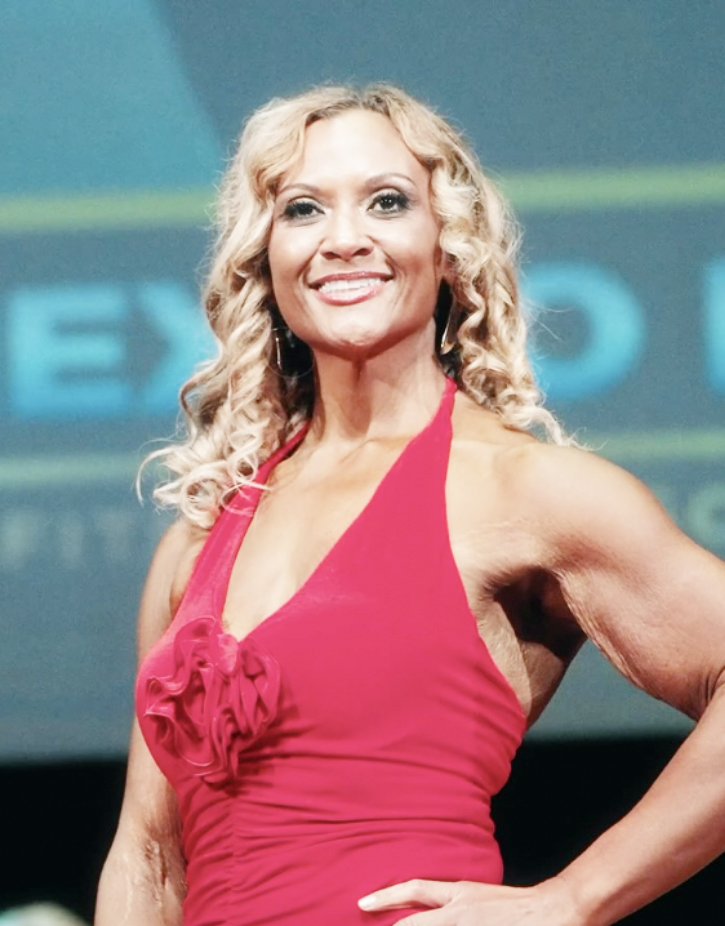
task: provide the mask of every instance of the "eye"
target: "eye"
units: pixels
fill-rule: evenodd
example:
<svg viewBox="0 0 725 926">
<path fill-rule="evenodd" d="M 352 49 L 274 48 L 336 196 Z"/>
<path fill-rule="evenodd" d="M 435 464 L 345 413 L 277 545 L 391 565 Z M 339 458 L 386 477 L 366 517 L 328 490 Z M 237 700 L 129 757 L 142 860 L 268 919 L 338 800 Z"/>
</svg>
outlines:
<svg viewBox="0 0 725 926">
<path fill-rule="evenodd" d="M 407 195 L 400 191 L 396 190 L 386 190 L 376 194 L 372 202 L 372 210 L 376 212 L 388 215 L 401 213 L 407 210 L 410 206 L 410 201 Z"/>
<path fill-rule="evenodd" d="M 307 199 L 296 199 L 287 204 L 282 213 L 285 218 L 293 221 L 300 220 L 311 219 L 320 212 L 320 208 L 314 201 Z"/>
</svg>

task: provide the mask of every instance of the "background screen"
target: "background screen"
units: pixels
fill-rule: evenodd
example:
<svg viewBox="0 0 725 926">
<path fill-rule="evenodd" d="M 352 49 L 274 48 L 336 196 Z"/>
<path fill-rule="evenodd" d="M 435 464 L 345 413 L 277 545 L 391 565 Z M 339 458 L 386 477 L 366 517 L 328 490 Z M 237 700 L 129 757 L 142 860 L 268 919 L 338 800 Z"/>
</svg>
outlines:
<svg viewBox="0 0 725 926">
<path fill-rule="evenodd" d="M 0 570 L 3 644 L 0 650 L 0 759 L 118 755 L 125 749 L 132 702 L 136 604 L 148 559 L 166 522 L 149 504 L 139 507 L 131 486 L 140 456 L 175 431 L 177 388 L 211 347 L 198 304 L 200 269 L 209 246 L 208 206 L 244 117 L 272 96 L 293 93 L 319 82 L 391 80 L 428 101 L 463 129 L 511 198 L 524 228 L 523 281 L 533 312 L 533 354 L 550 406 L 579 438 L 650 484 L 687 533 L 720 556 L 725 555 L 725 109 L 724 7 L 673 0 L 612 1 L 606 4 L 383 0 L 293 3 L 282 0 L 217 0 L 213 3 L 148 0 L 5 0 L 0 16 Z M 587 645 L 533 736 L 552 737 L 686 729 L 680 716 L 633 690 Z"/>
</svg>

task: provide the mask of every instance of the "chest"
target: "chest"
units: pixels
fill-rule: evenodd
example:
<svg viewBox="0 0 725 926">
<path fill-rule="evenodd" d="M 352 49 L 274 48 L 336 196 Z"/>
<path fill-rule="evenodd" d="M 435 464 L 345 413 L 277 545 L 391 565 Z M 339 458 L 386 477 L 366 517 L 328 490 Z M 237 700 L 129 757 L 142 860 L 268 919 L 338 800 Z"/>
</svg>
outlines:
<svg viewBox="0 0 725 926">
<path fill-rule="evenodd" d="M 447 476 L 435 490 L 420 472 L 391 473 L 391 454 L 358 467 L 297 479 L 282 479 L 275 487 L 264 491 L 236 557 L 231 573 L 223 614 L 224 627 L 239 639 L 311 591 L 324 594 L 328 578 L 347 571 L 349 582 L 373 586 L 383 570 L 391 573 L 386 583 L 407 586 L 412 599 L 420 582 L 434 578 L 440 562 L 453 566 L 446 574 L 455 594 L 462 592 L 468 620 L 475 624 L 494 661 L 514 689 L 522 705 L 530 702 L 530 673 L 525 650 L 508 615 L 496 600 L 496 592 L 511 574 L 525 567 L 524 527 L 508 522 L 498 503 L 471 503 L 477 497 L 453 458 Z M 379 546 L 378 551 L 366 549 L 367 560 L 361 556 L 361 547 Z M 495 500 L 495 490 L 483 495 Z"/>
<path fill-rule="evenodd" d="M 345 466 L 324 466 L 317 469 L 308 468 L 298 473 L 283 473 L 273 486 L 264 490 L 238 550 L 231 572 L 223 612 L 223 624 L 236 638 L 241 638 L 304 591 L 311 579 L 322 576 L 340 555 L 340 545 L 344 545 L 345 567 L 355 573 L 356 546 L 362 533 L 368 536 L 378 530 L 384 535 L 387 512 L 385 498 L 393 481 L 396 458 L 393 452 L 370 454 Z"/>
</svg>

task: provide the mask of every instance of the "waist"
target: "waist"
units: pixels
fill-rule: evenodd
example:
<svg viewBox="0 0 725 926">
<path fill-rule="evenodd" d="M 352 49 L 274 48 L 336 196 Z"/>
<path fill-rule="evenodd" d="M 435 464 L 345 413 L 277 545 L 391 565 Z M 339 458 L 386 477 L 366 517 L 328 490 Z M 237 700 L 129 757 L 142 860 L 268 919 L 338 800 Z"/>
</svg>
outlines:
<svg viewBox="0 0 725 926">
<path fill-rule="evenodd" d="M 490 814 L 490 793 L 484 777 L 462 772 L 453 762 L 445 764 L 443 755 L 437 766 L 403 761 L 394 754 L 384 758 L 290 754 L 252 758 L 246 764 L 237 780 L 230 786 L 214 787 L 199 777 L 189 776 L 175 783 L 185 839 L 191 855 L 196 839 L 219 826 L 233 829 L 238 834 L 251 837 L 287 838 L 292 842 L 315 833 L 343 832 L 347 825 L 413 832 L 420 823 L 450 821 L 450 825 L 473 825 L 476 829 L 493 832 Z"/>
<path fill-rule="evenodd" d="M 414 878 L 449 881 L 468 880 L 500 884 L 503 866 L 491 825 L 488 829 L 468 823 L 426 819 L 413 821 L 353 821 L 332 825 L 318 825 L 293 837 L 277 835 L 246 835 L 230 826 L 198 842 L 194 853 L 187 861 L 188 892 L 185 907 L 185 926 L 319 926 L 320 922 L 343 926 L 386 926 L 401 918 L 400 910 L 385 914 L 365 914 L 357 908 L 357 899 L 377 889 Z"/>
</svg>

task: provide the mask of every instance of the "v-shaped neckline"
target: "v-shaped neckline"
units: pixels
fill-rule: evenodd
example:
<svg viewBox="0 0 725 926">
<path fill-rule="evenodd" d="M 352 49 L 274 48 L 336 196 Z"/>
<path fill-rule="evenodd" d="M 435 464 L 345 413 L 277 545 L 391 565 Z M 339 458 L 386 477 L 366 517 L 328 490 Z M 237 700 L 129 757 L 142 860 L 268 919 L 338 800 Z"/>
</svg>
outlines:
<svg viewBox="0 0 725 926">
<path fill-rule="evenodd" d="M 244 636 L 238 637 L 229 630 L 224 619 L 224 615 L 234 566 L 250 526 L 255 516 L 265 487 L 274 468 L 294 451 L 304 438 L 309 426 L 308 422 L 261 467 L 251 493 L 244 489 L 238 491 L 225 513 L 226 518 L 237 517 L 244 512 L 244 523 L 235 542 L 229 545 L 223 566 L 223 574 L 215 586 L 213 598 L 213 608 L 214 618 L 220 631 L 241 645 L 252 637 L 264 626 L 279 619 L 289 610 L 319 577 L 364 520 L 382 492 L 414 447 L 436 424 L 444 414 L 450 416 L 457 386 L 448 376 L 436 411 L 428 423 L 408 441 L 387 469 L 363 507 L 342 532 L 294 592 L 278 607 L 256 624 Z"/>
</svg>

